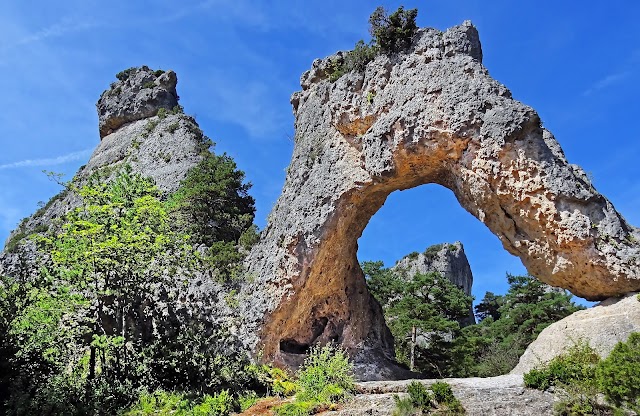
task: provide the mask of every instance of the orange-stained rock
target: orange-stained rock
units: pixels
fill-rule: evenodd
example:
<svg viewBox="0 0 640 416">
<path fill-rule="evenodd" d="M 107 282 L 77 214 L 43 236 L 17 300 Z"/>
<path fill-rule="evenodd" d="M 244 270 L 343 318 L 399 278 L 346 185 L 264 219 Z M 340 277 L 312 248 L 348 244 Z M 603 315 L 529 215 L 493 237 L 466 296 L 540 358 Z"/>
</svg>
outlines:
<svg viewBox="0 0 640 416">
<path fill-rule="evenodd" d="M 420 29 L 408 53 L 378 57 L 361 73 L 349 72 L 334 83 L 329 81 L 330 60 L 341 59 L 340 54 L 316 62 L 301 78 L 302 90 L 292 96 L 296 130 L 295 146 L 284 189 L 271 213 L 259 244 L 253 249 L 247 261 L 251 284 L 242 290 L 245 344 L 262 352 L 263 358 L 289 367 L 299 364 L 309 346 L 334 341 L 344 345 L 356 359 L 358 375 L 364 379 L 395 377 L 393 344 L 379 305 L 370 297 L 356 257 L 358 237 L 391 192 L 434 182 L 452 190 L 463 207 L 485 224 L 500 240 L 507 251 L 520 257 L 531 274 L 548 284 L 562 287 L 587 299 L 600 299 L 640 289 L 639 234 L 592 185 L 583 170 L 567 161 L 559 145 L 533 109 L 513 99 L 509 90 L 491 77 L 481 62 L 482 52 L 476 29 L 468 21 L 443 33 L 434 29 Z"/>
</svg>

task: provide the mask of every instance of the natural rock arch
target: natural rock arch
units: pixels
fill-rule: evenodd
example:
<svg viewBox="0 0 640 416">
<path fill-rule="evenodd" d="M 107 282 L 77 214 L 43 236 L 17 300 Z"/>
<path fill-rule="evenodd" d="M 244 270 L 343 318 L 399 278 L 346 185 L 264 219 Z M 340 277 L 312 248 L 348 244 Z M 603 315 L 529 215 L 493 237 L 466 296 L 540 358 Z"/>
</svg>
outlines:
<svg viewBox="0 0 640 416">
<path fill-rule="evenodd" d="M 368 64 L 364 73 L 349 73 L 332 84 L 328 78 L 331 60 L 340 59 L 340 54 L 313 63 L 313 68 L 301 77 L 302 90 L 292 96 L 296 127 L 295 148 L 283 192 L 271 213 L 261 240 L 247 259 L 250 284 L 244 288 L 242 306 L 246 319 L 244 342 L 263 353 L 264 358 L 286 366 L 297 366 L 309 346 L 336 340 L 354 355 L 361 378 L 393 377 L 391 367 L 382 370 L 384 361 L 393 358 L 392 340 L 378 304 L 370 297 L 356 257 L 357 241 L 368 222 L 391 192 L 429 183 L 436 183 L 451 189 L 462 206 L 498 236 L 506 250 L 521 258 L 528 271 L 550 285 L 565 287 L 577 295 L 593 300 L 640 289 L 639 231 L 628 224 L 605 197 L 597 193 L 582 169 L 568 163 L 552 134 L 541 126 L 540 118 L 533 109 L 513 99 L 508 89 L 491 78 L 481 62 L 482 53 L 477 31 L 469 22 L 443 32 L 433 29 L 420 29 L 408 53 L 381 57 Z"/>
</svg>

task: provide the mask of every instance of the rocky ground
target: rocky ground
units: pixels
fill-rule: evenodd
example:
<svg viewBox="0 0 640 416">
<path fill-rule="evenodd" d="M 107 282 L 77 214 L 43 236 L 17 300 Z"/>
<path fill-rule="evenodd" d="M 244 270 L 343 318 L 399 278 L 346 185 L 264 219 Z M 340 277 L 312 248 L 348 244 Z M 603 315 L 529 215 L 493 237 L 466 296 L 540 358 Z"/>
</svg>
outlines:
<svg viewBox="0 0 640 416">
<path fill-rule="evenodd" d="M 551 415 L 553 411 L 554 397 L 551 393 L 525 388 L 521 375 L 503 375 L 498 377 L 446 379 L 445 381 L 451 385 L 456 396 L 461 402 L 466 411 L 466 415 L 474 416 L 509 415 L 525 416 L 530 415 Z M 321 413 L 328 416 L 375 416 L 392 415 L 395 405 L 394 396 L 406 397 L 407 387 L 412 380 L 382 381 L 363 382 L 357 384 L 358 392 L 353 398 L 337 410 Z M 242 416 L 249 416 L 268 415 L 272 414 L 270 408 L 278 403 L 271 401 L 268 406 L 260 405 L 254 407 L 243 413 Z M 439 380 L 418 380 L 427 386 Z"/>
<path fill-rule="evenodd" d="M 504 375 L 499 377 L 450 379 L 444 380 L 451 385 L 456 397 L 460 400 L 468 415 L 486 416 L 491 415 L 545 415 L 552 414 L 554 399 L 552 394 L 524 387 L 522 377 L 518 375 Z M 362 415 L 391 415 L 395 406 L 394 395 L 404 396 L 408 385 L 412 380 L 401 381 L 366 382 L 358 384 L 359 394 L 341 409 L 333 412 L 326 412 L 327 415 L 357 416 Z M 438 380 L 419 380 L 427 386 Z"/>
</svg>

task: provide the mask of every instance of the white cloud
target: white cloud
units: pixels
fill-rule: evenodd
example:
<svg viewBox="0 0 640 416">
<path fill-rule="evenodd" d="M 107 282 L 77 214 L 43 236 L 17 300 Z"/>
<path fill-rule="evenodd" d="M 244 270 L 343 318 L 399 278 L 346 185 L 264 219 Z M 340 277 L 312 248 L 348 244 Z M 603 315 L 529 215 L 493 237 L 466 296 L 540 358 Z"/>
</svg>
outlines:
<svg viewBox="0 0 640 416">
<path fill-rule="evenodd" d="M 73 32 L 89 29 L 96 26 L 95 23 L 88 21 L 80 21 L 68 17 L 52 25 L 36 31 L 32 33 L 29 33 L 12 42 L 9 42 L 3 45 L 3 49 L 7 49 L 32 43 L 39 42 L 48 38 L 61 36 Z"/>
<path fill-rule="evenodd" d="M 0 170 L 27 167 L 41 167 L 59 165 L 78 160 L 88 157 L 91 153 L 93 149 L 87 149 L 52 158 L 28 159 L 0 165 Z"/>
<path fill-rule="evenodd" d="M 589 88 L 583 92 L 583 96 L 587 96 L 597 91 L 601 90 L 621 81 L 628 77 L 631 74 L 630 71 L 624 71 L 613 73 L 603 78 L 595 83 Z"/>
</svg>

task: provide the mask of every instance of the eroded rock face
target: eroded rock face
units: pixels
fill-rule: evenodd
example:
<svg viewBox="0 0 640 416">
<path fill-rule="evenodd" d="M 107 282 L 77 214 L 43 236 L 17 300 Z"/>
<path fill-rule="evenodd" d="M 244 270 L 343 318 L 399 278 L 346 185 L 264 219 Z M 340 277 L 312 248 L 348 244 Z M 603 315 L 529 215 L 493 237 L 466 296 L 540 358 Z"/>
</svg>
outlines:
<svg viewBox="0 0 640 416">
<path fill-rule="evenodd" d="M 301 78 L 302 90 L 291 97 L 295 116 L 295 147 L 283 192 L 270 215 L 261 240 L 247 259 L 251 284 L 244 289 L 242 300 L 247 345 L 263 352 L 263 358 L 287 365 L 298 361 L 311 344 L 337 341 L 351 351 L 359 363 L 394 359 L 391 338 L 384 324 L 380 307 L 369 295 L 356 257 L 357 241 L 368 222 L 391 192 L 434 182 L 452 190 L 463 207 L 485 224 L 500 240 L 507 251 L 521 258 L 528 271 L 550 285 L 560 286 L 588 299 L 599 299 L 640 289 L 639 231 L 627 223 L 606 198 L 598 193 L 579 166 L 569 164 L 553 135 L 543 127 L 535 110 L 513 99 L 507 88 L 491 78 L 481 62 L 482 53 L 477 31 L 468 21 L 443 33 L 435 29 L 420 29 L 408 53 L 375 58 L 362 73 L 348 73 L 334 83 L 329 81 L 330 61 L 340 56 L 319 60 Z"/>
<path fill-rule="evenodd" d="M 131 68 L 118 74 L 118 81 L 113 83 L 110 88 L 102 94 L 97 104 L 99 119 L 99 130 L 101 139 L 115 131 L 122 126 L 127 123 L 155 116 L 161 107 L 170 110 L 178 105 L 178 96 L 176 91 L 177 77 L 174 71 L 154 71 L 145 66 L 137 68 Z"/>
<path fill-rule="evenodd" d="M 533 343 L 529 345 L 511 374 L 523 374 L 550 361 L 555 357 L 563 353 L 577 342 L 588 342 L 602 358 L 608 356 L 618 342 L 625 342 L 632 332 L 640 332 L 640 300 L 637 294 L 633 293 L 621 298 L 611 298 L 604 301 L 592 308 L 576 312 L 544 329 Z"/>
<path fill-rule="evenodd" d="M 425 274 L 432 272 L 438 273 L 455 285 L 464 291 L 465 295 L 471 295 L 473 280 L 473 274 L 461 242 L 437 244 L 429 247 L 422 253 L 413 253 L 406 256 L 399 260 L 392 268 L 392 270 L 405 274 L 410 277 L 418 273 Z M 460 323 L 466 325 L 475 324 L 475 319 L 472 306 L 469 311 L 469 315 Z"/>
</svg>

